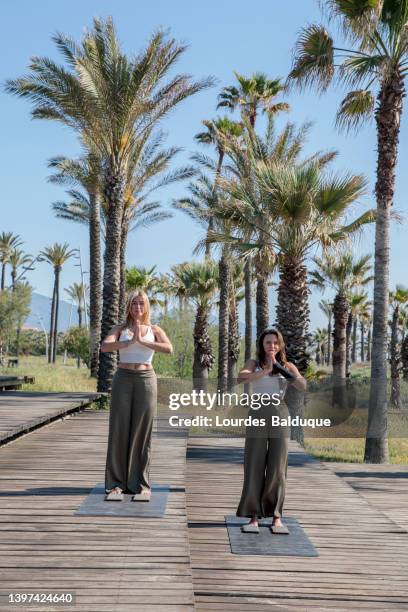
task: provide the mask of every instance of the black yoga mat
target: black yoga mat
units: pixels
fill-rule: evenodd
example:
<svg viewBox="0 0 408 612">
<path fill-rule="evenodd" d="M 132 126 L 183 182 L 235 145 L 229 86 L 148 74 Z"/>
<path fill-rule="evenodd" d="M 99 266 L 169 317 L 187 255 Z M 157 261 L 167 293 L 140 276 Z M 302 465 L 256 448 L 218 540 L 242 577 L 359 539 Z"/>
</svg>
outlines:
<svg viewBox="0 0 408 612">
<path fill-rule="evenodd" d="M 131 494 L 124 494 L 124 501 L 104 501 L 105 495 L 105 488 L 103 483 L 98 483 L 74 513 L 77 516 L 105 516 L 155 518 L 160 518 L 164 516 L 166 510 L 167 500 L 170 489 L 169 485 L 152 485 L 152 491 L 150 502 L 138 501 L 133 503 Z"/>
<path fill-rule="evenodd" d="M 269 528 L 272 522 L 271 518 L 259 520 L 259 534 L 249 533 L 242 533 L 241 526 L 249 522 L 249 518 L 244 518 L 233 516 L 225 516 L 225 520 L 228 532 L 232 554 L 251 555 L 266 555 L 312 557 L 317 557 L 319 554 L 309 539 L 296 519 L 291 517 L 283 517 L 282 522 L 289 528 L 290 535 L 276 534 L 272 534 Z"/>
</svg>

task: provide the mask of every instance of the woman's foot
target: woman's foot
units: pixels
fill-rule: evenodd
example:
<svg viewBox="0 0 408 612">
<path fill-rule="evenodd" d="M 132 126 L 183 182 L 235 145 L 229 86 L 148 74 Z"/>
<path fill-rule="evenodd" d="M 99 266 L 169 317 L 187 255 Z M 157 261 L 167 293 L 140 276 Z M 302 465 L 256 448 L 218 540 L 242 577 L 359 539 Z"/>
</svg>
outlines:
<svg viewBox="0 0 408 612">
<path fill-rule="evenodd" d="M 273 517 L 272 522 L 270 529 L 273 535 L 274 534 L 278 534 L 289 535 L 289 531 L 287 527 L 282 522 L 280 517 Z"/>
<path fill-rule="evenodd" d="M 108 492 L 107 493 L 105 497 L 105 501 L 123 501 L 123 492 L 121 488 L 117 486 L 116 486 Z"/>
<path fill-rule="evenodd" d="M 241 527 L 241 531 L 245 533 L 259 533 L 259 526 L 257 517 L 255 517 L 250 520 L 250 522 L 242 526 Z"/>
</svg>

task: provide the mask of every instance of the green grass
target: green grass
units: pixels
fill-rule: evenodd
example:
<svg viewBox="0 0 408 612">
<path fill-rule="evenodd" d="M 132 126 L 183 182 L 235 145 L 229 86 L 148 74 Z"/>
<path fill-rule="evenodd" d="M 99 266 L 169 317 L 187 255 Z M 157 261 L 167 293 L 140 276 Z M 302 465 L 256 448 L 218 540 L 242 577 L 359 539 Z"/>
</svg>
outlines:
<svg viewBox="0 0 408 612">
<path fill-rule="evenodd" d="M 316 438 L 305 440 L 305 447 L 306 451 L 322 461 L 347 462 L 363 463 L 365 442 L 364 438 Z M 389 445 L 390 462 L 394 464 L 408 465 L 408 439 L 404 438 L 389 438 Z"/>
<path fill-rule="evenodd" d="M 63 362 L 63 358 L 58 355 L 56 364 L 48 364 L 45 357 L 33 356 L 19 358 L 19 368 L 14 368 L 0 367 L 0 375 L 21 376 L 26 375 L 35 377 L 35 384 L 22 385 L 22 390 L 29 391 L 53 391 L 66 392 L 81 391 L 85 392 L 90 391 L 96 391 L 96 379 L 91 378 L 88 369 L 84 366 L 78 369 L 76 365 L 76 360 L 68 358 L 65 365 Z"/>
</svg>

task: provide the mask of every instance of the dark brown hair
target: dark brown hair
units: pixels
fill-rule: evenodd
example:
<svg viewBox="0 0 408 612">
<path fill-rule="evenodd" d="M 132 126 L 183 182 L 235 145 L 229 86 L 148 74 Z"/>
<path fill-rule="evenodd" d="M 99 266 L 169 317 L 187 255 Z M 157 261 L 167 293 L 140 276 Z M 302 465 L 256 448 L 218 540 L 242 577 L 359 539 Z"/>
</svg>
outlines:
<svg viewBox="0 0 408 612">
<path fill-rule="evenodd" d="M 280 331 L 274 328 L 268 328 L 263 331 L 260 335 L 257 341 L 257 352 L 256 357 L 258 365 L 262 368 L 265 364 L 265 352 L 263 344 L 263 341 L 266 335 L 273 334 L 277 337 L 279 345 L 279 350 L 276 356 L 276 360 L 284 367 L 287 361 L 285 350 L 285 345 L 283 337 Z"/>
</svg>

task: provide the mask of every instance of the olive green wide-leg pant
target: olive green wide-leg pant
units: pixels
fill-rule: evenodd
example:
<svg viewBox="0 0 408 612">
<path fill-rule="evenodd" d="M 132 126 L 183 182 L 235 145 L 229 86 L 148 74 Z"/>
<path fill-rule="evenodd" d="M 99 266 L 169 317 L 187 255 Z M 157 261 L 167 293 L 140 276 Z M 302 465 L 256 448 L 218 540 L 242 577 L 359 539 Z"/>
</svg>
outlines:
<svg viewBox="0 0 408 612">
<path fill-rule="evenodd" d="M 288 458 L 288 442 L 291 428 L 284 426 L 272 428 L 271 421 L 272 414 L 278 415 L 282 418 L 287 418 L 288 414 L 287 407 L 281 404 L 279 408 L 263 407 L 257 411 L 249 410 L 252 418 L 266 418 L 266 427 L 249 426 L 246 430 L 246 435 L 244 457 L 244 480 L 241 498 L 236 515 L 242 517 L 282 517 L 285 496 Z"/>
<path fill-rule="evenodd" d="M 108 491 L 116 487 L 131 493 L 139 493 L 143 489 L 150 489 L 149 480 L 149 470 L 151 454 L 151 439 L 154 418 L 157 406 L 157 382 L 156 375 L 152 369 L 140 371 L 128 370 L 119 367 L 114 375 L 112 383 L 108 445 L 105 476 L 105 490 Z"/>
</svg>

